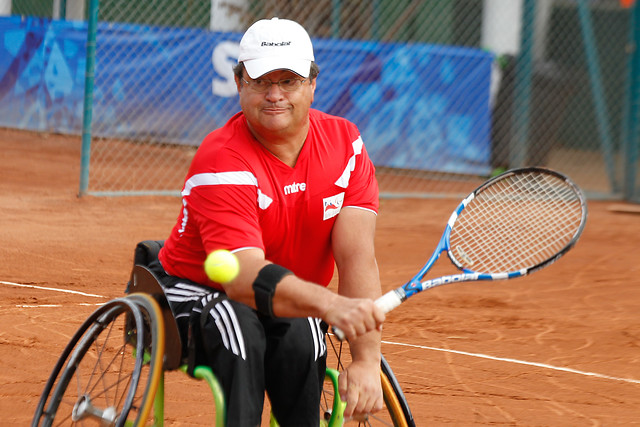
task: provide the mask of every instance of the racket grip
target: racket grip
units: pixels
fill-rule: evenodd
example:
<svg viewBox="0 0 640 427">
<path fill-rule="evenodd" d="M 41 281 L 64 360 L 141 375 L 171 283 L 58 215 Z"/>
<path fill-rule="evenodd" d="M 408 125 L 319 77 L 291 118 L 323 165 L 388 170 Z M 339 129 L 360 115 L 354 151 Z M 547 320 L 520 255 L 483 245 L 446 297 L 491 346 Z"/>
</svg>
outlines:
<svg viewBox="0 0 640 427">
<path fill-rule="evenodd" d="M 332 327 L 332 331 L 335 337 L 340 341 L 344 341 L 346 337 L 344 333 L 340 328 L 333 326 Z"/>
<path fill-rule="evenodd" d="M 398 290 L 395 289 L 388 292 L 377 299 L 375 303 L 378 307 L 382 309 L 385 314 L 391 311 L 400 305 L 407 297 L 403 298 L 403 295 L 400 294 Z"/>
<path fill-rule="evenodd" d="M 378 307 L 382 309 L 385 314 L 389 312 L 399 306 L 403 301 L 403 299 L 397 290 L 392 290 L 382 296 L 375 301 L 375 303 Z M 345 340 L 345 335 L 343 331 L 338 328 L 339 327 L 332 326 L 332 331 L 335 336 L 341 341 Z"/>
</svg>

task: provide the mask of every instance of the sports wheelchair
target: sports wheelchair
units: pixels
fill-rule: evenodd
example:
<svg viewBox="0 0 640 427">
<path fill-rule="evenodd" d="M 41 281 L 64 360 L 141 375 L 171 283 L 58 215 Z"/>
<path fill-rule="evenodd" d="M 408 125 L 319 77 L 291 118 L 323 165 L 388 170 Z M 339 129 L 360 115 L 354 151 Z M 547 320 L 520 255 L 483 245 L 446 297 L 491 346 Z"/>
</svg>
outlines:
<svg viewBox="0 0 640 427">
<path fill-rule="evenodd" d="M 110 301 L 100 307 L 88 317 L 73 336 L 63 351 L 46 383 L 34 415 L 32 426 L 77 425 L 121 426 L 164 425 L 165 371 L 179 370 L 208 384 L 213 398 L 215 414 L 210 424 L 221 427 L 226 425 L 224 393 L 213 371 L 206 366 L 188 366 L 188 355 L 184 355 L 178 328 L 160 283 L 147 266 L 152 257 L 156 256 L 163 242 L 150 240 L 139 243 L 136 248 L 133 267 L 125 296 Z M 412 415 L 400 386 L 386 360 L 382 356 L 381 377 L 385 406 L 382 411 L 359 419 L 344 419 L 343 413 L 346 405 L 338 396 L 338 373 L 348 361 L 349 351 L 343 351 L 344 345 L 327 333 L 328 349 L 327 369 L 320 406 L 320 426 L 380 426 L 415 427 Z M 278 427 L 277 421 L 271 414 L 270 427 Z"/>
</svg>

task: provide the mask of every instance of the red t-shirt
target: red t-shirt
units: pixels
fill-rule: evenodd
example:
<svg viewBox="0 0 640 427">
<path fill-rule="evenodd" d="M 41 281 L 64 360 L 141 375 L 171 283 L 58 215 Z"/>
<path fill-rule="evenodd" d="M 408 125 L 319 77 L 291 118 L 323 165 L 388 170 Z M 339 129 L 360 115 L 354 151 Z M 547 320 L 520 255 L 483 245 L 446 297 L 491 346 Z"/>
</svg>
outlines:
<svg viewBox="0 0 640 427">
<path fill-rule="evenodd" d="M 310 126 L 308 135 L 295 166 L 291 168 L 265 149 L 251 134 L 243 113 L 236 114 L 223 127 L 212 132 L 204 139 L 191 164 L 182 193 L 182 208 L 175 226 L 160 253 L 160 261 L 169 274 L 221 289 L 220 285 L 208 279 L 202 267 L 207 254 L 217 249 L 239 250 L 245 248 L 259 248 L 264 251 L 266 259 L 292 270 L 298 277 L 327 286 L 333 275 L 334 261 L 331 245 L 331 230 L 340 210 L 347 206 L 362 208 L 378 213 L 378 189 L 374 167 L 367 154 L 356 126 L 347 120 L 311 109 L 310 114 Z"/>
</svg>

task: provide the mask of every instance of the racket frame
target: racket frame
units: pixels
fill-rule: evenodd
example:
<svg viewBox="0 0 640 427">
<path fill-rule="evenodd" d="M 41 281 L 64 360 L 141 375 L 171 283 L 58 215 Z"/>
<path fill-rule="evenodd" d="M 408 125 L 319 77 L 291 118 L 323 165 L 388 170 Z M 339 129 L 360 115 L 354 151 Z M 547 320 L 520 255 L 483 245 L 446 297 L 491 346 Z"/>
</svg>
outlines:
<svg viewBox="0 0 640 427">
<path fill-rule="evenodd" d="M 458 282 L 486 280 L 500 280 L 521 277 L 551 264 L 560 258 L 575 245 L 585 227 L 587 215 L 587 208 L 586 199 L 582 191 L 566 176 L 554 170 L 538 167 L 527 167 L 509 170 L 486 181 L 466 197 L 462 201 L 453 212 L 449 218 L 444 231 L 435 250 L 419 272 L 403 285 L 388 292 L 376 300 L 376 304 L 386 313 L 394 309 L 407 299 L 415 294 L 434 287 L 446 284 Z M 452 255 L 450 245 L 450 234 L 459 215 L 476 196 L 496 182 L 512 175 L 539 172 L 556 176 L 567 183 L 578 196 L 581 204 L 582 214 L 580 225 L 569 242 L 554 255 L 531 267 L 509 272 L 493 273 L 476 272 L 464 268 L 460 262 Z M 422 280 L 445 250 L 451 262 L 463 272 L 427 280 Z"/>
</svg>

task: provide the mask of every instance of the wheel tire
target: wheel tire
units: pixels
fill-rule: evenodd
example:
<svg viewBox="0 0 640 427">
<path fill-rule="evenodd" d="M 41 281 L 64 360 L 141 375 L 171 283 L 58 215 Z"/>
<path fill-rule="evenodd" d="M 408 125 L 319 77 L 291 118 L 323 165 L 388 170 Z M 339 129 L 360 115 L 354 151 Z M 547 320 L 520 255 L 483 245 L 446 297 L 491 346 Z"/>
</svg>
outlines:
<svg viewBox="0 0 640 427">
<path fill-rule="evenodd" d="M 148 295 L 133 294 L 109 302 L 99 308 L 82 324 L 62 353 L 46 384 L 33 420 L 32 426 L 69 425 L 79 420 L 91 418 L 98 420 L 105 425 L 119 426 L 144 423 L 148 418 L 152 408 L 156 389 L 162 372 L 162 360 L 164 352 L 164 328 L 157 303 Z"/>
</svg>

